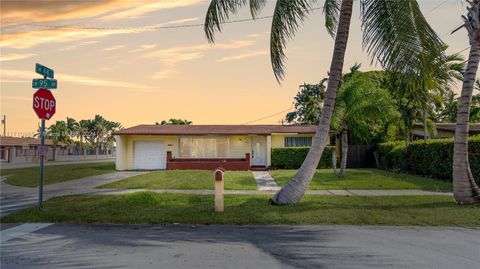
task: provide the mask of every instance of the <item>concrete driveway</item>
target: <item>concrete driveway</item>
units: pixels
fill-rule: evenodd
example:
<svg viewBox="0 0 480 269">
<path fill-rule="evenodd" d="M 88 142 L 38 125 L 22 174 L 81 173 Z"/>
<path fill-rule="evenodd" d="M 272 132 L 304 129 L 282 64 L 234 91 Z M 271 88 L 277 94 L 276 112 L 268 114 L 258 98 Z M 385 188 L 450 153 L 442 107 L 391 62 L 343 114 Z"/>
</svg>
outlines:
<svg viewBox="0 0 480 269">
<path fill-rule="evenodd" d="M 371 227 L 339 226 L 289 226 L 175 225 L 85 225 L 55 224 L 4 242 L 1 246 L 1 268 L 8 268 L 357 268 L 425 268 L 466 269 L 477 268 L 480 263 L 480 229 L 452 228 Z M 1 232 L 6 234 L 11 227 Z"/>
<path fill-rule="evenodd" d="M 146 172 L 115 172 L 111 173 L 82 178 L 44 186 L 44 201 L 52 197 L 59 196 L 80 194 L 99 193 L 103 190 L 93 189 L 97 186 L 141 174 Z M 29 207 L 36 204 L 38 201 L 38 187 L 31 188 L 29 187 L 20 187 L 7 184 L 3 180 L 0 184 L 0 216 L 6 215 L 23 208 Z"/>
</svg>

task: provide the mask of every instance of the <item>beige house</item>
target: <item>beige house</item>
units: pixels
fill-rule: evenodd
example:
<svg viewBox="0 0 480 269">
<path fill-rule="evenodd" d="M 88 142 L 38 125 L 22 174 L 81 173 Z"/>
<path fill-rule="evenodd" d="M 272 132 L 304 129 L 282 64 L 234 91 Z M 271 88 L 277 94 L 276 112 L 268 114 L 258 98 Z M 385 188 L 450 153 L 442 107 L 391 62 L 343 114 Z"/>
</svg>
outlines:
<svg viewBox="0 0 480 269">
<path fill-rule="evenodd" d="M 435 123 L 435 129 L 433 133 L 429 133 L 428 136 L 432 138 L 450 138 L 454 137 L 455 133 L 455 123 Z M 415 123 L 412 130 L 412 135 L 416 138 L 424 138 L 425 134 L 423 124 L 419 123 Z M 480 123 L 469 123 L 469 136 L 480 134 Z"/>
<path fill-rule="evenodd" d="M 213 169 L 220 167 L 231 170 L 267 169 L 271 164 L 271 149 L 276 148 L 306 146 L 310 146 L 317 126 L 311 125 L 139 125 L 134 127 L 123 129 L 115 133 L 116 143 L 116 170 L 145 170 L 168 169 Z"/>
</svg>

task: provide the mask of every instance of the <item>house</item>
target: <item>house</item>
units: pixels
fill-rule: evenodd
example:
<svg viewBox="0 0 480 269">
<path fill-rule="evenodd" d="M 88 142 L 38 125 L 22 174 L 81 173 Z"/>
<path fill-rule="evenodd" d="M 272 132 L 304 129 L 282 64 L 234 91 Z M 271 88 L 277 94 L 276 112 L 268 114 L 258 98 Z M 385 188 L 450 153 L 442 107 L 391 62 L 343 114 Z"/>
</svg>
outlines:
<svg viewBox="0 0 480 269">
<path fill-rule="evenodd" d="M 123 170 L 186 169 L 214 169 L 220 166 L 228 170 L 267 169 L 271 164 L 271 148 L 310 146 L 316 129 L 315 125 L 139 125 L 134 127 L 123 129 L 114 133 L 116 141 L 116 170 Z"/>
<path fill-rule="evenodd" d="M 433 138 L 450 138 L 454 137 L 455 131 L 455 123 L 435 123 L 435 130 L 432 135 L 431 133 L 427 135 Z M 423 124 L 419 123 L 415 123 L 412 130 L 412 134 L 414 138 L 421 138 L 423 139 L 425 135 L 424 128 Z M 469 123 L 469 135 L 471 136 L 480 134 L 480 123 Z"/>
<path fill-rule="evenodd" d="M 21 163 L 38 162 L 40 158 L 38 151 L 41 142 L 39 138 L 22 137 L 0 136 L 0 143 L 1 161 L 11 163 Z M 53 141 L 49 139 L 45 139 L 45 145 L 49 148 L 46 156 L 46 160 L 50 161 L 54 160 L 54 150 Z"/>
</svg>

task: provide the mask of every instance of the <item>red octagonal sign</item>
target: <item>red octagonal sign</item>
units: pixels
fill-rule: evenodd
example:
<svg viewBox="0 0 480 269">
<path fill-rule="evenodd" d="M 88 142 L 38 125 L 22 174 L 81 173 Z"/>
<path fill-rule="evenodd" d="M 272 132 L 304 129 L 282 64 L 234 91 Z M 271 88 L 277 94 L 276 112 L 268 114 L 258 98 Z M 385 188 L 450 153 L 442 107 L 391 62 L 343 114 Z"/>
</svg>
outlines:
<svg viewBox="0 0 480 269">
<path fill-rule="evenodd" d="M 41 88 L 35 92 L 33 96 L 33 108 L 39 118 L 48 120 L 55 114 L 56 110 L 56 101 L 51 91 L 43 88 Z"/>
</svg>

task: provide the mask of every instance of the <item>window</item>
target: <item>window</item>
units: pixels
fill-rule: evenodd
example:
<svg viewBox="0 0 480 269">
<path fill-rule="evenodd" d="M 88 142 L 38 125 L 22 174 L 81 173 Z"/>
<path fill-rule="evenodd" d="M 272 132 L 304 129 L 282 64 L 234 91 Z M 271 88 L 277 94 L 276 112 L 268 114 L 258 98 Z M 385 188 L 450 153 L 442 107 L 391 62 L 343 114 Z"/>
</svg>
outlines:
<svg viewBox="0 0 480 269">
<path fill-rule="evenodd" d="M 180 137 L 180 157 L 187 158 L 224 158 L 228 157 L 228 138 L 224 138 L 200 137 Z"/>
<path fill-rule="evenodd" d="M 285 137 L 285 147 L 296 147 L 311 146 L 312 142 L 312 137 Z"/>
</svg>

